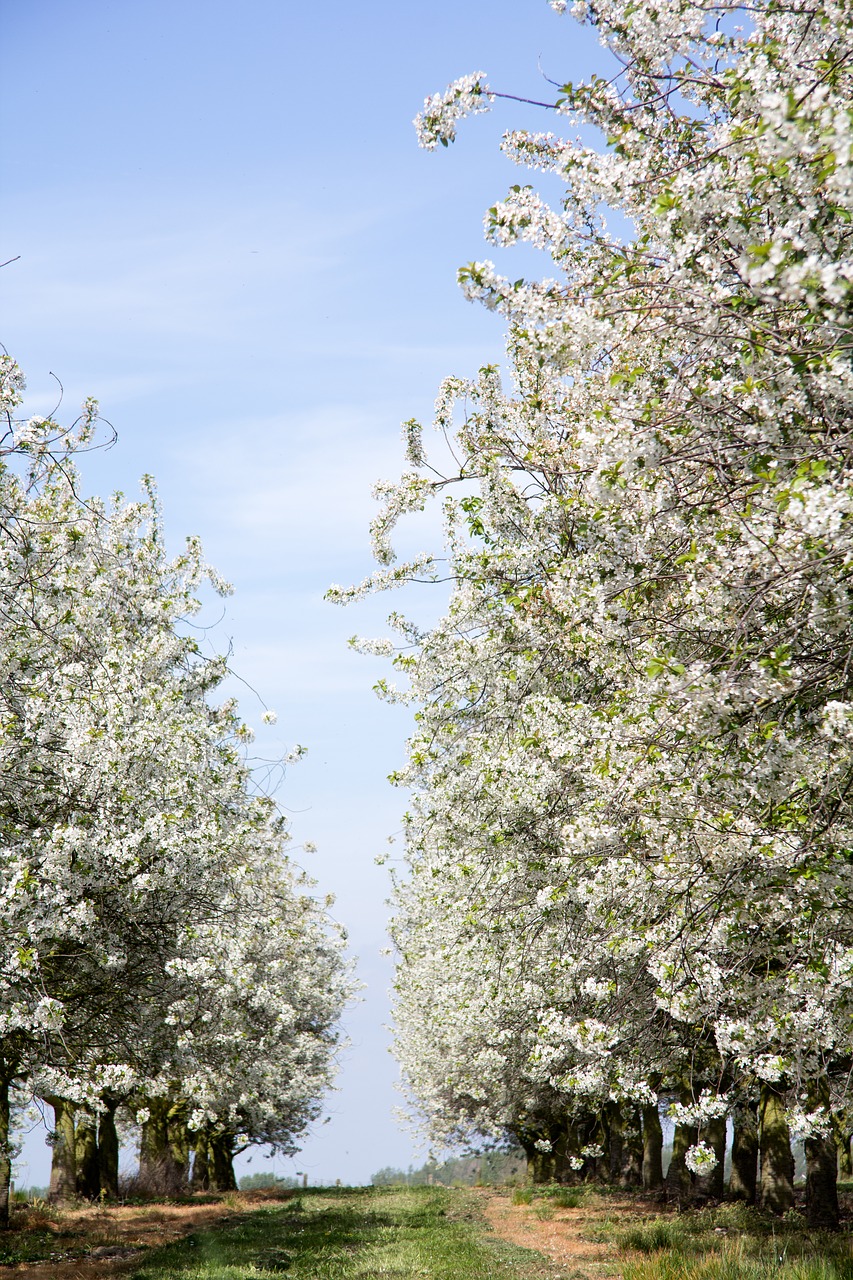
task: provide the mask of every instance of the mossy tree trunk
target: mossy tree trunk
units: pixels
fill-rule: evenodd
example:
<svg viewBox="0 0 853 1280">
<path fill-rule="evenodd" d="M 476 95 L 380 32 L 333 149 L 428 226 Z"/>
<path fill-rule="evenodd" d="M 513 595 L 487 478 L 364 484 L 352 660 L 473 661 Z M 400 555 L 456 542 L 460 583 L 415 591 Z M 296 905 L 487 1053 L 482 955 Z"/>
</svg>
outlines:
<svg viewBox="0 0 853 1280">
<path fill-rule="evenodd" d="M 226 1132 L 213 1135 L 210 1141 L 209 1155 L 210 1183 L 211 1189 L 220 1192 L 225 1192 L 237 1189 L 237 1182 L 233 1167 L 234 1141 L 233 1134 Z"/>
<path fill-rule="evenodd" d="M 644 1144 L 641 1114 L 638 1108 L 624 1104 L 622 1112 L 623 1117 L 622 1128 L 622 1156 L 619 1180 L 620 1185 L 624 1187 L 639 1187 L 643 1185 Z"/>
<path fill-rule="evenodd" d="M 192 1172 L 190 1186 L 192 1191 L 207 1191 L 210 1186 L 209 1150 L 209 1133 L 206 1126 L 196 1133 L 193 1148 L 193 1155 Z"/>
<path fill-rule="evenodd" d="M 666 1191 L 680 1202 L 689 1201 L 693 1196 L 694 1177 L 686 1165 L 686 1153 L 698 1140 L 698 1127 L 690 1125 L 676 1125 L 674 1129 L 672 1155 L 665 1181 Z"/>
<path fill-rule="evenodd" d="M 168 1158 L 167 1104 L 162 1098 L 152 1098 L 147 1103 L 148 1118 L 142 1122 L 140 1133 L 139 1166 L 139 1178 L 144 1187 L 153 1191 L 160 1189 L 162 1167 Z"/>
<path fill-rule="evenodd" d="M 521 1126 L 515 1132 L 516 1138 L 525 1153 L 527 1166 L 527 1178 L 530 1183 L 537 1185 L 574 1180 L 576 1176 L 569 1163 L 582 1143 L 582 1125 L 571 1122 L 566 1118 L 542 1122 L 541 1127 Z M 545 1150 L 540 1147 L 540 1143 L 545 1144 Z"/>
<path fill-rule="evenodd" d="M 665 1181 L 665 1185 L 668 1196 L 676 1199 L 681 1204 L 692 1200 L 695 1180 L 694 1176 L 686 1165 L 686 1155 L 688 1150 L 698 1142 L 698 1129 L 697 1125 L 677 1124 L 674 1128 L 672 1154 Z M 694 1101 L 692 1090 L 686 1084 L 681 1090 L 679 1100 L 683 1106 L 691 1106 Z"/>
<path fill-rule="evenodd" d="M 536 1136 L 528 1133 L 521 1141 L 526 1158 L 527 1180 L 534 1185 L 541 1185 L 555 1181 L 556 1165 L 556 1159 L 554 1151 L 543 1151 L 535 1144 L 541 1140 L 547 1140 L 546 1135 Z"/>
<path fill-rule="evenodd" d="M 48 1198 L 51 1203 L 59 1204 L 72 1202 L 76 1194 L 77 1173 L 76 1169 L 75 1108 L 71 1102 L 55 1097 L 45 1099 L 54 1110 L 54 1127 L 52 1137 L 52 1152 L 50 1185 Z"/>
<path fill-rule="evenodd" d="M 607 1164 L 607 1179 L 610 1184 L 617 1185 L 621 1179 L 623 1163 L 624 1139 L 624 1119 L 621 1104 L 612 1101 L 607 1103 L 604 1112 L 604 1120 L 607 1133 L 607 1142 L 605 1147 Z"/>
<path fill-rule="evenodd" d="M 759 1107 L 759 1143 L 760 1163 L 758 1196 L 760 1208 L 780 1216 L 793 1206 L 794 1199 L 793 1185 L 794 1161 L 791 1149 L 790 1132 L 785 1113 L 783 1090 L 776 1085 L 766 1083 L 762 1085 Z"/>
<path fill-rule="evenodd" d="M 189 1113 L 188 1105 L 182 1101 L 172 1105 L 167 1112 L 167 1131 L 170 1160 L 175 1179 L 182 1185 L 186 1185 L 189 1173 L 190 1157 L 190 1136 L 187 1122 Z"/>
<path fill-rule="evenodd" d="M 118 1199 L 119 1193 L 118 1177 L 119 1169 L 119 1144 L 115 1121 L 115 1115 L 118 1102 L 107 1095 L 103 1100 L 105 1109 L 99 1114 L 97 1141 L 100 1188 L 103 1196 L 111 1200 Z"/>
<path fill-rule="evenodd" d="M 733 1117 L 732 1163 L 729 1187 L 729 1194 L 732 1199 L 755 1205 L 757 1196 L 759 1148 L 758 1118 L 756 1105 L 748 1104 L 738 1108 Z"/>
<path fill-rule="evenodd" d="M 10 1102 L 9 1096 L 11 1081 L 5 1077 L 0 1077 L 0 1230 L 8 1229 L 10 1224 L 10 1197 L 12 1164 L 11 1157 Z"/>
<path fill-rule="evenodd" d="M 76 1195 L 93 1201 L 99 1197 L 101 1189 L 97 1139 L 96 1117 L 90 1112 L 82 1108 L 77 1112 L 75 1130 Z"/>
<path fill-rule="evenodd" d="M 808 1225 L 814 1229 L 836 1231 L 839 1225 L 839 1207 L 837 1189 L 838 1158 L 835 1136 L 831 1126 L 826 1134 L 806 1138 L 804 1143 L 806 1163 L 806 1213 Z M 828 1079 L 824 1077 L 814 1083 L 809 1093 L 809 1103 L 812 1110 L 823 1110 L 828 1117 L 830 1113 L 830 1092 Z"/>
<path fill-rule="evenodd" d="M 604 1116 L 600 1113 L 590 1113 L 586 1122 L 580 1129 L 581 1148 L 598 1147 L 604 1153 L 600 1156 L 585 1156 L 580 1176 L 582 1180 L 599 1183 L 606 1182 L 609 1169 L 609 1136 Z"/>
<path fill-rule="evenodd" d="M 657 1103 L 644 1107 L 642 1113 L 642 1134 L 643 1148 L 642 1171 L 642 1184 L 645 1190 L 660 1190 L 663 1186 L 662 1152 L 663 1148 L 663 1133 Z"/>
<path fill-rule="evenodd" d="M 154 1194 L 175 1194 L 185 1189 L 189 1158 L 189 1141 L 183 1116 L 184 1106 L 164 1098 L 154 1098 L 148 1103 L 149 1117 L 142 1126 L 140 1145 L 140 1181 L 147 1190 Z"/>
<path fill-rule="evenodd" d="M 853 1159 L 851 1159 L 851 1140 L 853 1136 L 847 1126 L 844 1124 L 839 1126 L 836 1136 L 838 1155 L 838 1178 L 849 1181 L 853 1176 Z"/>
<path fill-rule="evenodd" d="M 555 1167 L 554 1175 L 556 1181 L 563 1184 L 576 1182 L 578 1178 L 578 1171 L 572 1165 L 572 1161 L 578 1159 L 580 1150 L 583 1144 L 579 1124 L 573 1120 L 567 1120 L 561 1127 L 554 1143 Z"/>
<path fill-rule="evenodd" d="M 715 1153 L 718 1162 L 712 1170 L 696 1179 L 696 1192 L 699 1198 L 721 1200 L 724 1194 L 725 1178 L 724 1174 L 727 1139 L 727 1118 L 723 1116 L 705 1122 L 701 1127 L 699 1133 L 699 1140 L 707 1143 Z"/>
</svg>

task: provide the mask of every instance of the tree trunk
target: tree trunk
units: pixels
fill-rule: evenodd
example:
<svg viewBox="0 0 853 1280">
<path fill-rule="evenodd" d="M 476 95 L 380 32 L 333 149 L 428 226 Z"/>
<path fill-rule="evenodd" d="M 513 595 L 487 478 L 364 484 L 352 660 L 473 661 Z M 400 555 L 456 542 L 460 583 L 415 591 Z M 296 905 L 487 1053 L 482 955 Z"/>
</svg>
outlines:
<svg viewBox="0 0 853 1280">
<path fill-rule="evenodd" d="M 210 1154 L 212 1167 L 210 1181 L 211 1189 L 220 1192 L 225 1192 L 238 1189 L 233 1167 L 233 1159 L 234 1139 L 232 1134 L 224 1133 L 213 1136 L 210 1143 Z"/>
<path fill-rule="evenodd" d="M 163 1098 L 154 1098 L 148 1103 L 149 1117 L 142 1127 L 140 1142 L 140 1181 L 144 1189 L 155 1195 L 175 1195 L 186 1187 L 186 1163 L 176 1162 L 170 1137 L 170 1115 L 174 1104 Z M 180 1152 L 180 1141 L 176 1140 L 176 1147 Z"/>
<path fill-rule="evenodd" d="M 96 1119 L 90 1112 L 81 1109 L 78 1114 L 75 1135 L 76 1182 L 75 1190 L 78 1196 L 91 1200 L 97 1199 L 100 1194 L 100 1173 L 97 1142 Z"/>
<path fill-rule="evenodd" d="M 8 1229 L 10 1224 L 10 1196 L 12 1163 L 11 1159 L 10 1108 L 9 1092 L 10 1082 L 7 1078 L 0 1081 L 0 1230 Z"/>
<path fill-rule="evenodd" d="M 581 1147 L 599 1147 L 603 1153 L 600 1157 L 588 1156 L 584 1157 L 584 1164 L 580 1174 L 582 1180 L 590 1182 L 601 1183 L 606 1182 L 609 1165 L 609 1138 L 604 1116 L 600 1113 L 591 1113 L 580 1127 L 579 1132 Z"/>
<path fill-rule="evenodd" d="M 76 1149 L 75 1144 L 74 1105 L 65 1100 L 51 1097 L 45 1100 L 53 1107 L 55 1118 L 52 1146 L 52 1154 L 50 1184 L 48 1199 L 52 1203 L 68 1203 L 74 1200 L 76 1193 Z"/>
<path fill-rule="evenodd" d="M 194 1154 L 190 1187 L 193 1192 L 209 1190 L 210 1182 L 209 1157 L 209 1135 L 206 1127 L 197 1133 L 194 1145 Z"/>
<path fill-rule="evenodd" d="M 713 1150 L 717 1158 L 717 1163 L 713 1170 L 697 1178 L 696 1183 L 696 1191 L 700 1198 L 722 1200 L 724 1193 L 724 1176 L 727 1135 L 726 1116 L 707 1121 L 702 1127 L 699 1135 L 700 1141 L 705 1141 Z"/>
<path fill-rule="evenodd" d="M 620 1182 L 623 1164 L 624 1136 L 624 1123 L 621 1105 L 615 1102 L 609 1102 L 605 1108 L 604 1116 L 608 1137 L 607 1145 L 605 1149 L 608 1154 L 607 1164 L 608 1172 L 608 1182 L 613 1186 Z"/>
<path fill-rule="evenodd" d="M 757 1111 L 755 1105 L 751 1104 L 741 1108 L 735 1113 L 734 1122 L 732 1152 L 732 1165 L 729 1186 L 729 1194 L 732 1199 L 752 1205 L 756 1203 L 758 1171 L 759 1145 Z"/>
<path fill-rule="evenodd" d="M 626 1105 L 623 1109 L 622 1144 L 622 1157 L 619 1182 L 622 1187 L 639 1187 L 643 1185 L 643 1167 L 645 1150 L 642 1131 L 641 1112 L 635 1107 L 630 1107 Z"/>
<path fill-rule="evenodd" d="M 662 1156 L 663 1142 L 663 1134 L 657 1103 L 644 1107 L 642 1112 L 643 1140 L 642 1184 L 645 1190 L 660 1190 L 663 1186 Z"/>
<path fill-rule="evenodd" d="M 545 1152 L 538 1150 L 535 1145 L 531 1144 L 524 1149 L 527 1159 L 527 1170 L 528 1180 L 535 1185 L 549 1184 L 555 1180 L 555 1156 L 553 1151 Z"/>
<path fill-rule="evenodd" d="M 155 1098 L 147 1102 L 148 1117 L 142 1124 L 140 1132 L 139 1167 L 139 1180 L 143 1187 L 152 1192 L 162 1191 L 162 1173 L 164 1164 L 168 1158 L 168 1136 L 166 1112 L 166 1105 L 163 1099 Z"/>
<path fill-rule="evenodd" d="M 794 1199 L 793 1187 L 794 1163 L 791 1147 L 789 1127 L 785 1116 L 783 1092 L 776 1086 L 766 1083 L 762 1085 L 759 1107 L 760 1158 L 759 1193 L 760 1208 L 780 1216 L 793 1206 Z"/>
<path fill-rule="evenodd" d="M 698 1140 L 698 1127 L 690 1125 L 676 1125 L 674 1129 L 672 1155 L 665 1181 L 666 1191 L 681 1203 L 692 1198 L 694 1182 L 694 1178 L 685 1162 L 686 1153 Z"/>
<path fill-rule="evenodd" d="M 172 1105 L 169 1109 L 167 1117 L 167 1126 L 169 1153 L 175 1179 L 182 1187 L 186 1185 L 188 1179 L 190 1159 L 190 1136 L 187 1123 L 188 1109 L 187 1103 L 182 1101 Z"/>
<path fill-rule="evenodd" d="M 578 1173 L 571 1167 L 571 1160 L 578 1156 L 581 1144 L 576 1124 L 568 1120 L 561 1128 L 554 1148 L 555 1160 L 555 1180 L 562 1184 L 576 1182 Z"/>
<path fill-rule="evenodd" d="M 835 1137 L 830 1126 L 827 1136 L 817 1136 L 805 1139 L 806 1175 L 806 1213 L 808 1226 L 815 1229 L 834 1231 L 839 1227 L 839 1209 L 837 1189 L 837 1177 L 838 1161 Z M 829 1080 L 824 1077 L 815 1082 L 810 1092 L 809 1103 L 812 1110 L 823 1109 L 829 1121 Z"/>
<path fill-rule="evenodd" d="M 101 1112 L 99 1117 L 97 1142 L 99 1171 L 101 1193 L 111 1201 L 119 1198 L 118 1174 L 119 1168 L 119 1144 L 115 1121 L 115 1114 L 118 1103 L 110 1099 L 104 1098 L 105 1110 Z"/>
</svg>

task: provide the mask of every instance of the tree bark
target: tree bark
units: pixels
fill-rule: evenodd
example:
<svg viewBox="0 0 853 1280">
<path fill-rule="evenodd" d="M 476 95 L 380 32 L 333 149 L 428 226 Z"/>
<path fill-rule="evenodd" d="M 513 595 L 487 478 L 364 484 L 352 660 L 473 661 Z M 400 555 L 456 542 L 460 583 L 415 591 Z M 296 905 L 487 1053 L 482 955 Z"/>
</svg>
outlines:
<svg viewBox="0 0 853 1280">
<path fill-rule="evenodd" d="M 86 1199 L 93 1200 L 98 1198 L 101 1190 L 97 1140 L 96 1118 L 90 1112 L 81 1109 L 78 1113 L 75 1131 L 76 1194 Z"/>
<path fill-rule="evenodd" d="M 562 1184 L 576 1182 L 579 1174 L 571 1167 L 571 1160 L 578 1156 L 581 1144 L 579 1138 L 577 1125 L 573 1122 L 568 1121 L 561 1127 L 555 1147 L 555 1180 Z"/>
<path fill-rule="evenodd" d="M 188 1115 L 188 1105 L 182 1101 L 171 1105 L 167 1115 L 167 1128 L 169 1152 L 173 1171 L 176 1180 L 181 1186 L 185 1186 L 188 1179 L 190 1159 L 190 1136 L 187 1123 Z"/>
<path fill-rule="evenodd" d="M 676 1125 L 674 1131 L 672 1155 L 665 1182 L 667 1193 L 677 1199 L 680 1203 L 689 1201 L 693 1196 L 694 1177 L 685 1163 L 686 1152 L 698 1141 L 698 1127 L 691 1125 Z"/>
<path fill-rule="evenodd" d="M 75 1144 L 74 1105 L 63 1099 L 51 1097 L 45 1100 L 52 1106 L 55 1116 L 53 1138 L 50 1184 L 48 1199 L 52 1203 L 61 1204 L 73 1201 L 76 1194 L 76 1148 Z"/>
<path fill-rule="evenodd" d="M 608 1141 L 606 1149 L 608 1153 L 608 1182 L 612 1185 L 617 1185 L 621 1179 L 623 1163 L 624 1139 L 624 1123 L 621 1105 L 615 1102 L 609 1102 L 605 1109 L 605 1120 L 608 1136 Z"/>
<path fill-rule="evenodd" d="M 838 1152 L 838 1179 L 848 1180 L 853 1178 L 853 1160 L 851 1160 L 851 1140 L 852 1136 L 847 1119 L 836 1123 L 836 1140 Z"/>
<path fill-rule="evenodd" d="M 10 1199 L 12 1163 L 10 1137 L 10 1106 L 9 1091 L 11 1081 L 3 1078 L 0 1082 L 0 1230 L 8 1229 L 10 1224 Z"/>
<path fill-rule="evenodd" d="M 115 1114 L 118 1102 L 104 1097 L 105 1109 L 99 1115 L 97 1143 L 100 1184 L 101 1193 L 111 1201 L 119 1198 L 118 1174 L 119 1170 L 119 1144 L 115 1121 Z"/>
<path fill-rule="evenodd" d="M 550 1183 L 555 1180 L 555 1170 L 556 1166 L 555 1155 L 553 1151 L 543 1152 L 536 1147 L 534 1141 L 530 1140 L 524 1147 L 527 1163 L 527 1172 L 528 1180 L 534 1185 L 541 1185 Z"/>
<path fill-rule="evenodd" d="M 660 1190 L 663 1186 L 662 1156 L 663 1134 L 657 1103 L 644 1107 L 642 1112 L 643 1140 L 642 1183 L 645 1190 Z"/>
<path fill-rule="evenodd" d="M 713 1150 L 717 1158 L 717 1163 L 713 1170 L 697 1178 L 696 1183 L 697 1194 L 703 1199 L 722 1200 L 724 1193 L 724 1176 L 727 1135 L 726 1116 L 707 1121 L 702 1127 L 699 1134 L 700 1141 L 705 1141 Z"/>
<path fill-rule="evenodd" d="M 209 1137 L 207 1127 L 197 1132 L 194 1147 L 194 1154 L 190 1187 L 193 1192 L 209 1190 L 210 1182 L 209 1159 Z"/>
<path fill-rule="evenodd" d="M 732 1165 L 729 1186 L 729 1194 L 732 1199 L 752 1205 L 756 1204 L 758 1174 L 759 1145 L 757 1109 L 751 1104 L 741 1108 L 735 1113 L 732 1150 Z"/>
<path fill-rule="evenodd" d="M 643 1185 L 643 1167 L 645 1150 L 642 1130 L 641 1113 L 637 1108 L 623 1105 L 622 1114 L 622 1157 L 619 1178 L 619 1184 L 624 1187 L 639 1187 Z"/>
<path fill-rule="evenodd" d="M 231 1133 L 222 1133 L 212 1137 L 210 1142 L 211 1174 L 210 1181 L 211 1189 L 220 1192 L 225 1192 L 237 1189 L 237 1182 L 233 1167 L 233 1159 L 234 1139 Z"/>
<path fill-rule="evenodd" d="M 806 1138 L 804 1143 L 806 1162 L 806 1214 L 809 1227 L 822 1230 L 835 1231 L 839 1225 L 839 1207 L 837 1189 L 838 1156 L 835 1136 L 831 1128 L 826 1135 Z M 815 1082 L 810 1092 L 809 1103 L 813 1110 L 823 1109 L 829 1119 L 830 1112 L 829 1105 L 830 1095 L 828 1078 L 824 1077 Z"/>
<path fill-rule="evenodd" d="M 794 1163 L 791 1147 L 789 1127 L 785 1116 L 783 1091 L 774 1085 L 766 1083 L 762 1085 L 759 1107 L 759 1144 L 760 1152 L 759 1197 L 760 1208 L 780 1216 L 793 1206 L 794 1199 L 793 1187 Z"/>
<path fill-rule="evenodd" d="M 174 1107 L 176 1115 L 180 1113 L 181 1107 L 163 1098 L 154 1098 L 148 1102 L 149 1117 L 142 1127 L 140 1142 L 140 1181 L 144 1189 L 154 1195 L 175 1195 L 185 1189 L 188 1158 L 188 1149 L 185 1160 L 181 1154 L 182 1139 L 177 1136 L 179 1132 L 177 1122 L 170 1133 L 170 1118 Z M 175 1159 L 175 1150 L 180 1154 Z"/>
<path fill-rule="evenodd" d="M 598 1157 L 590 1156 L 584 1157 L 584 1165 L 581 1171 L 581 1178 L 585 1181 L 599 1183 L 606 1182 L 609 1165 L 609 1138 L 604 1116 L 600 1113 L 590 1113 L 585 1124 L 580 1128 L 581 1147 L 598 1146 L 604 1154 Z"/>
<path fill-rule="evenodd" d="M 162 1175 L 163 1167 L 168 1158 L 168 1137 L 165 1101 L 159 1097 L 147 1101 L 148 1118 L 142 1123 L 140 1134 L 139 1167 L 139 1179 L 144 1189 L 153 1192 L 162 1192 Z"/>
</svg>

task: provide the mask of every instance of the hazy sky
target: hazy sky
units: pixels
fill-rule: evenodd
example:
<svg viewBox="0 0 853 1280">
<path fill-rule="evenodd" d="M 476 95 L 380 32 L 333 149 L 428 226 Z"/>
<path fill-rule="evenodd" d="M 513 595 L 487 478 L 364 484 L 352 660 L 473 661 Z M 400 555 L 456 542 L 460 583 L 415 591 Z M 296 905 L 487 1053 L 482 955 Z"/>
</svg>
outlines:
<svg viewBox="0 0 853 1280">
<path fill-rule="evenodd" d="M 497 153 L 505 127 L 554 128 L 548 113 L 510 103 L 463 124 L 457 145 L 436 155 L 418 151 L 411 120 L 424 98 L 464 72 L 485 70 L 493 87 L 536 98 L 553 92 L 543 79 L 578 79 L 603 65 L 593 33 L 554 13 L 545 0 L 434 0 L 427 6 L 376 0 L 298 4 L 276 0 L 5 0 L 2 60 L 4 183 L 1 259 L 21 257 L 1 271 L 2 342 L 28 374 L 30 413 L 50 411 L 64 386 L 61 419 L 71 420 L 85 395 L 95 395 L 120 438 L 114 450 L 88 458 L 84 479 L 91 492 L 135 491 L 142 472 L 155 474 L 170 540 L 200 534 L 209 559 L 237 590 L 230 600 L 207 611 L 212 646 L 233 645 L 233 668 L 279 715 L 278 727 L 258 734 L 259 754 L 274 759 L 298 741 L 309 753 L 287 776 L 277 796 L 291 817 L 296 857 L 337 900 L 335 915 L 347 925 L 366 990 L 346 1021 L 351 1044 L 323 1124 L 294 1161 L 254 1159 L 250 1170 L 306 1171 L 311 1179 L 363 1182 L 380 1166 L 419 1163 L 423 1154 L 393 1118 L 395 1066 L 386 1048 L 391 963 L 383 957 L 387 873 L 372 861 L 399 827 L 405 798 L 385 778 L 402 760 L 411 711 L 381 704 L 370 689 L 386 664 L 350 653 L 347 636 L 380 634 L 390 608 L 435 611 L 442 597 L 397 596 L 342 611 L 322 601 L 328 584 L 358 581 L 372 569 L 367 536 L 373 481 L 397 475 L 402 463 L 399 423 L 414 415 L 428 421 L 439 380 L 500 359 L 502 324 L 464 301 L 455 284 L 455 268 L 475 257 L 499 256 L 482 243 L 482 214 L 523 175 Z M 45 1183 L 50 1163 L 40 1135 L 31 1136 L 20 1164 L 18 1182 Z M 247 688 L 238 689 L 248 722 L 260 723 L 261 704 Z M 404 536 L 411 547 L 433 532 L 424 526 Z M 317 842 L 318 853 L 300 854 L 305 840 Z"/>
</svg>

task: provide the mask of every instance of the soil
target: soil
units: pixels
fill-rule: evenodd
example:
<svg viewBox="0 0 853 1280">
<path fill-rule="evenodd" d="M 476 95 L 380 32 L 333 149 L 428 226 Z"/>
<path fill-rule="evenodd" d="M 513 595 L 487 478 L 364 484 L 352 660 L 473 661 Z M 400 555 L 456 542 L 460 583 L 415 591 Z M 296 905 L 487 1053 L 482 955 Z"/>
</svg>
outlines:
<svg viewBox="0 0 853 1280">
<path fill-rule="evenodd" d="M 58 1212 L 51 1209 L 28 1211 L 24 1228 L 14 1221 L 14 1228 L 22 1232 L 52 1230 L 57 1238 L 50 1260 L 39 1262 L 14 1263 L 0 1266 L 0 1280 L 93 1280 L 121 1276 L 138 1265 L 145 1251 L 180 1239 L 196 1231 L 229 1221 L 247 1210 L 266 1204 L 282 1203 L 291 1197 L 288 1193 L 234 1192 L 224 1200 L 197 1199 L 184 1202 L 142 1205 L 90 1206 Z"/>
<path fill-rule="evenodd" d="M 540 1252 L 567 1269 L 570 1275 L 577 1280 L 617 1280 L 622 1274 L 614 1245 L 587 1238 L 608 1220 L 612 1222 L 614 1216 L 629 1218 L 637 1216 L 638 1202 L 636 1196 L 621 1198 L 612 1194 L 598 1204 L 591 1196 L 584 1206 L 573 1208 L 552 1207 L 552 1217 L 539 1218 L 536 1211 L 542 1204 L 541 1200 L 531 1205 L 517 1205 L 512 1203 L 510 1194 L 484 1189 L 479 1192 L 482 1199 L 484 1213 L 494 1232 L 501 1238 L 519 1246 Z M 647 1212 L 660 1212 L 659 1207 L 650 1205 Z"/>
</svg>

